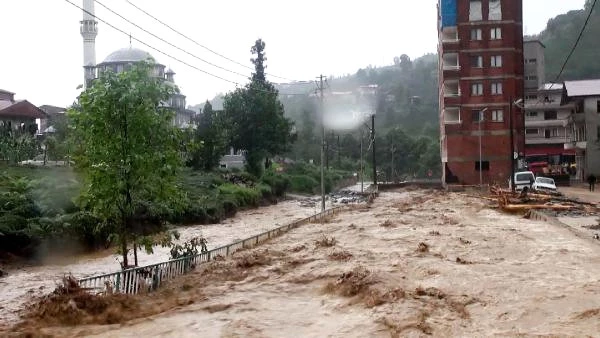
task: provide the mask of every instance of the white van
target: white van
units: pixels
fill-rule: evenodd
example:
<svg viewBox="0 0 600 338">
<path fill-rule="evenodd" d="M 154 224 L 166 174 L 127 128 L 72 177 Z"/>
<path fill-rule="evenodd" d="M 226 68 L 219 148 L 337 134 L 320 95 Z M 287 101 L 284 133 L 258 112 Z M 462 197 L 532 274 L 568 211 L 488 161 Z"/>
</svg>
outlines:
<svg viewBox="0 0 600 338">
<path fill-rule="evenodd" d="M 516 172 L 514 176 L 515 188 L 515 190 L 521 190 L 525 187 L 529 188 L 532 183 L 535 182 L 535 176 L 533 172 L 529 171 L 523 171 L 521 172 Z M 512 186 L 510 181 L 509 184 L 509 188 L 512 189 Z"/>
</svg>

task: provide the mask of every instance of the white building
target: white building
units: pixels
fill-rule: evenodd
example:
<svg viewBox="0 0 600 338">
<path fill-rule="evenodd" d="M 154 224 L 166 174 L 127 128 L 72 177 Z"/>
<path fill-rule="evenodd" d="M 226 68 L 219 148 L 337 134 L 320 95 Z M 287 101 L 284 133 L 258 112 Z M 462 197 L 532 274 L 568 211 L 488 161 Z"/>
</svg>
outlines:
<svg viewBox="0 0 600 338">
<path fill-rule="evenodd" d="M 536 94 L 537 99 L 530 99 L 525 101 L 525 126 L 526 158 L 528 163 L 539 162 L 548 162 L 549 165 L 560 165 L 564 163 L 570 163 L 574 162 L 575 151 L 571 149 L 565 149 L 564 144 L 570 140 L 571 133 L 571 129 L 569 125 L 569 118 L 575 109 L 574 103 L 567 103 L 563 104 L 562 100 L 563 88 L 563 84 L 556 84 L 548 83 L 539 88 Z"/>
<path fill-rule="evenodd" d="M 575 108 L 573 113 L 570 117 L 568 126 L 571 133 L 569 140 L 565 144 L 565 148 L 576 151 L 576 160 L 578 171 L 578 179 L 585 179 L 588 175 L 593 174 L 600 177 L 600 79 L 595 80 L 567 81 L 564 84 L 565 88 L 563 94 L 563 103 L 572 104 Z"/>
</svg>

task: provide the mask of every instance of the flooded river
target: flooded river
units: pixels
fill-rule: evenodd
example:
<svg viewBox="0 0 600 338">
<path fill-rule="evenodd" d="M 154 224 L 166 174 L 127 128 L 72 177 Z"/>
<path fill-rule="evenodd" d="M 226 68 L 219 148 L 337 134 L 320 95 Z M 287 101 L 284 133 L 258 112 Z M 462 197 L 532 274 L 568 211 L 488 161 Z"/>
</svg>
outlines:
<svg viewBox="0 0 600 338">
<path fill-rule="evenodd" d="M 61 264 L 25 267 L 8 271 L 8 275 L 0 280 L 0 326 L 9 325 L 18 318 L 18 311 L 33 296 L 51 292 L 64 275 L 70 273 L 78 278 L 114 272 L 119 270 L 121 257 L 109 251 L 99 254 L 75 257 Z M 219 224 L 182 227 L 177 229 L 181 236 L 180 241 L 185 241 L 200 235 L 204 236 L 208 242 L 208 249 L 219 247 L 260 233 L 311 215 L 320 211 L 318 203 L 309 204 L 295 200 L 290 200 L 274 205 L 240 212 L 237 216 L 226 220 Z M 169 256 L 169 248 L 156 247 L 154 254 L 148 255 L 142 252 L 138 253 L 139 266 L 157 263 L 168 260 Z"/>
</svg>

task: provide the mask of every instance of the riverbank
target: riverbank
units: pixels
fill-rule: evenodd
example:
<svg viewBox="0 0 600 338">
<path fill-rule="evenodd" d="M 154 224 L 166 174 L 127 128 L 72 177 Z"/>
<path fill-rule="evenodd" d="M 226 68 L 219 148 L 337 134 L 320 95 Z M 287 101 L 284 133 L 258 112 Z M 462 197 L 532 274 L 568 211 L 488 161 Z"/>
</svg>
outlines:
<svg viewBox="0 0 600 338">
<path fill-rule="evenodd" d="M 64 275 L 72 273 L 76 278 L 80 278 L 113 272 L 118 270 L 120 257 L 111 249 L 91 253 L 66 257 L 46 265 L 20 265 L 8 270 L 5 278 L 0 279 L 0 294 L 4 295 L 0 301 L 0 326 L 14 323 L 22 306 L 35 297 L 51 292 Z M 276 204 L 242 211 L 236 215 L 217 224 L 179 226 L 177 230 L 181 236 L 178 242 L 183 242 L 195 237 L 202 236 L 208 240 L 208 249 L 214 248 L 240 240 L 312 215 L 320 212 L 320 203 L 308 206 L 301 200 L 292 199 L 282 201 Z M 151 255 L 139 252 L 139 265 L 147 265 L 169 260 L 169 248 L 155 247 L 155 253 Z M 328 198 L 327 203 L 328 208 L 332 207 L 332 201 Z"/>
</svg>

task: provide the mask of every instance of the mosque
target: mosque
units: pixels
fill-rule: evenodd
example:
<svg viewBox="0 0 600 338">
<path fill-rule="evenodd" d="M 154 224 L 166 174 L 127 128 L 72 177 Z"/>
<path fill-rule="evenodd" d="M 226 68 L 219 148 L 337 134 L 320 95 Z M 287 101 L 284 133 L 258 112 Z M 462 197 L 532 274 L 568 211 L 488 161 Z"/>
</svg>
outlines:
<svg viewBox="0 0 600 338">
<path fill-rule="evenodd" d="M 94 16 L 94 0 L 83 0 L 83 19 L 80 23 L 80 32 L 83 38 L 84 70 L 84 86 L 87 88 L 91 83 L 101 72 L 109 70 L 117 73 L 122 72 L 130 68 L 134 63 L 151 59 L 156 60 L 151 54 L 143 50 L 131 47 L 117 50 L 108 55 L 101 63 L 96 64 L 95 41 L 98 34 L 98 23 Z M 191 120 L 195 113 L 193 110 L 186 109 L 186 96 L 180 93 L 174 93 L 166 104 L 166 106 L 172 109 L 176 114 L 173 124 L 181 128 L 185 128 L 191 125 Z M 175 85 L 174 77 L 175 73 L 170 69 L 165 70 L 165 66 L 156 61 L 153 72 L 154 76 L 162 79 L 173 86 Z"/>
</svg>

